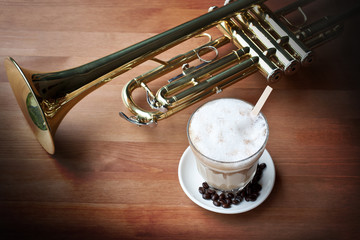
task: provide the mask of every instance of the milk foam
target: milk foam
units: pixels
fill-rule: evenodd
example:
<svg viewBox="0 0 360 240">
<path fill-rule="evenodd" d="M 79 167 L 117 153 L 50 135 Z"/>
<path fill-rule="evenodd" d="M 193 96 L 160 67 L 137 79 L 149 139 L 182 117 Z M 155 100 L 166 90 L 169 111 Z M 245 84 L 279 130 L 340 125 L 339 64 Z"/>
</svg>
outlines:
<svg viewBox="0 0 360 240">
<path fill-rule="evenodd" d="M 212 101 L 205 104 L 194 113 L 189 124 L 189 137 L 194 147 L 201 153 L 211 159 L 224 162 L 232 162 L 241 160 L 249 157 L 256 153 L 264 144 L 267 138 L 267 124 L 265 119 L 262 114 L 254 117 L 249 116 L 253 106 L 243 101 L 236 99 L 226 98 Z"/>
</svg>

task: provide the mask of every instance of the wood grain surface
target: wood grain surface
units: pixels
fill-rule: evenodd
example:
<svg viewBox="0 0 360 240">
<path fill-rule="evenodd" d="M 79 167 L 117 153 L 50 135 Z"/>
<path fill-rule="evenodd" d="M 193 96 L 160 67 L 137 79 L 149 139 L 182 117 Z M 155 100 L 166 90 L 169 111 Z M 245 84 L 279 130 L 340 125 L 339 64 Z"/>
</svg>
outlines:
<svg viewBox="0 0 360 240">
<path fill-rule="evenodd" d="M 7 79 L 3 64 L 0 68 L 0 239 L 273 239 L 358 239 L 360 232 L 360 145 L 360 91 L 359 32 L 360 14 L 346 22 L 344 30 L 338 38 L 316 49 L 316 63 L 292 76 L 272 85 L 274 89 L 263 110 L 269 122 L 270 136 L 267 148 L 275 163 L 276 179 L 273 191 L 263 204 L 249 212 L 233 215 L 224 215 L 210 212 L 197 206 L 182 192 L 177 173 L 180 158 L 187 146 L 186 126 L 189 116 L 200 104 L 214 98 L 234 97 L 255 103 L 267 84 L 263 76 L 258 72 L 218 94 L 204 100 L 159 123 L 157 128 L 140 128 L 123 121 L 118 115 L 119 111 L 127 112 L 121 100 L 121 91 L 126 82 L 143 72 L 145 67 L 140 67 L 115 79 L 87 96 L 68 113 L 55 135 L 56 154 L 48 155 L 37 142 L 21 113 Z M 218 0 L 177 1 L 145 0 L 54 0 L 50 1 L 2 0 L 0 4 L 0 58 L 11 56 L 24 68 L 47 72 L 75 67 L 119 50 L 206 13 L 209 6 L 223 4 Z M 352 6 L 356 1 L 321 0 L 305 8 L 314 18 L 328 12 L 332 14 Z M 287 0 L 277 1 L 271 0 L 266 3 L 273 10 L 293 1 Z"/>
</svg>

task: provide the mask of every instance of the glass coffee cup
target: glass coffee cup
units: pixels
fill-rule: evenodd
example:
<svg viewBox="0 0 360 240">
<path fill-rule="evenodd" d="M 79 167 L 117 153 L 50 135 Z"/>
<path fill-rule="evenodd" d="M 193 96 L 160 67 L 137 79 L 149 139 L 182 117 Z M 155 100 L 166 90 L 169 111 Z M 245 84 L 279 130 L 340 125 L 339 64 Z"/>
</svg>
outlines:
<svg viewBox="0 0 360 240">
<path fill-rule="evenodd" d="M 252 179 L 256 172 L 258 161 L 265 149 L 269 135 L 269 130 L 267 121 L 264 115 L 260 113 L 256 116 L 251 116 L 252 105 L 242 100 L 233 98 L 221 98 L 206 103 L 199 107 L 191 116 L 188 122 L 187 129 L 187 134 L 189 143 L 196 160 L 197 170 L 206 182 L 213 188 L 224 191 L 233 191 L 241 189 L 247 185 Z"/>
</svg>

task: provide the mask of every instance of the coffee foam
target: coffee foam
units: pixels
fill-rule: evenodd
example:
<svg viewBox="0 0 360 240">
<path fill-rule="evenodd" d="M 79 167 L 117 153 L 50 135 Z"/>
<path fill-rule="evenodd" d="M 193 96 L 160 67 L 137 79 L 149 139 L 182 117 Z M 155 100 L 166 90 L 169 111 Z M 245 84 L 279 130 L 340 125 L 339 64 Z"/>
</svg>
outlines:
<svg viewBox="0 0 360 240">
<path fill-rule="evenodd" d="M 261 149 L 267 139 L 267 124 L 265 119 L 261 113 L 253 118 L 250 114 L 253 106 L 243 101 L 236 99 L 225 98 L 208 102 L 198 109 L 193 115 L 189 123 L 189 137 L 194 147 L 202 154 L 211 159 L 223 162 L 234 162 L 245 159 L 253 155 Z"/>
</svg>

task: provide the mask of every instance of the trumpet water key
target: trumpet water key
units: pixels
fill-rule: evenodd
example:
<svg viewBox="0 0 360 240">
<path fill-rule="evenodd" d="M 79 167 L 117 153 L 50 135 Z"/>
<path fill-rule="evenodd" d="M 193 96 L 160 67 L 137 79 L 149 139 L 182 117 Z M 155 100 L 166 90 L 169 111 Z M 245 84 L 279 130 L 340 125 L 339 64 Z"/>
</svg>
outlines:
<svg viewBox="0 0 360 240">
<path fill-rule="evenodd" d="M 12 57 L 5 59 L 5 66 L 8 78 L 22 112 L 40 143 L 48 153 L 53 154 L 55 150 L 53 138 L 58 127 L 62 120 L 72 107 L 89 93 L 122 74 L 147 61 L 155 61 L 159 66 L 129 81 L 124 87 L 122 93 L 123 102 L 133 115 L 129 117 L 121 111 L 120 116 L 133 124 L 151 126 L 156 125 L 159 120 L 164 119 L 202 99 L 212 94 L 221 92 L 224 88 L 257 71 L 261 72 L 269 83 L 279 81 L 284 74 L 292 74 L 313 61 L 312 49 L 331 39 L 341 31 L 343 20 L 359 10 L 354 8 L 347 12 L 335 17 L 326 17 L 308 25 L 304 23 L 296 27 L 287 20 L 286 15 L 298 9 L 304 16 L 304 20 L 307 20 L 302 7 L 312 1 L 304 0 L 295 2 L 275 12 L 270 11 L 266 6 L 264 0 L 238 0 L 227 4 L 220 8 L 211 8 L 208 13 L 155 36 L 112 54 L 78 67 L 62 71 L 44 73 L 21 68 Z M 209 36 L 208 42 L 189 51 L 178 55 L 166 61 L 158 59 L 158 55 L 188 40 L 200 36 Z M 166 85 L 154 92 L 149 88 L 149 83 L 179 69 L 181 73 L 172 77 Z M 146 110 L 135 103 L 132 93 L 137 89 L 144 89 L 150 110 Z M 220 47 L 232 44 L 232 51 L 220 57 L 219 51 Z M 218 28 L 221 34 L 214 40 L 206 31 Z M 205 55 L 211 53 L 216 56 L 211 59 L 206 59 Z"/>
</svg>

